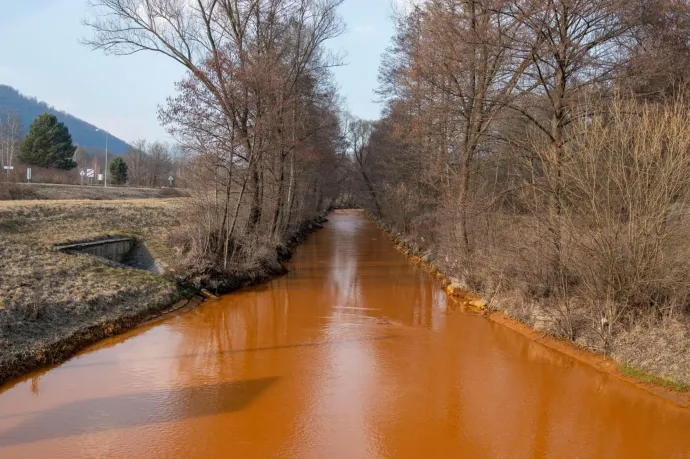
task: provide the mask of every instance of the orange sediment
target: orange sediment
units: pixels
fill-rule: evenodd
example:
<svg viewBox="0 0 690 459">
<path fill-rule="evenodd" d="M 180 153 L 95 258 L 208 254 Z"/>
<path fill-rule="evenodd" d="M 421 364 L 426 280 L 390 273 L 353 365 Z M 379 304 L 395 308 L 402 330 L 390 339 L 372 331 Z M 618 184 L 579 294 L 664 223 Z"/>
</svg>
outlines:
<svg viewBox="0 0 690 459">
<path fill-rule="evenodd" d="M 572 342 L 557 338 L 534 329 L 525 324 L 514 319 L 501 311 L 491 311 L 487 310 L 488 302 L 479 296 L 452 286 L 449 278 L 432 263 L 425 262 L 420 256 L 408 255 L 410 261 L 423 267 L 443 284 L 445 293 L 454 300 L 463 311 L 480 314 L 492 321 L 507 327 L 538 343 L 562 353 L 618 378 L 652 394 L 656 395 L 673 402 L 682 408 L 690 408 L 690 392 L 673 390 L 667 386 L 653 382 L 643 381 L 638 378 L 627 375 L 620 370 L 620 364 L 611 358 L 585 349 Z M 401 249 L 401 245 L 396 245 L 396 249 Z"/>
<path fill-rule="evenodd" d="M 690 393 L 676 391 L 658 384 L 643 382 L 620 371 L 620 365 L 613 359 L 584 349 L 571 342 L 558 339 L 535 330 L 524 324 L 511 318 L 502 312 L 492 312 L 485 317 L 511 329 L 532 340 L 587 364 L 599 370 L 612 375 L 652 394 L 662 397 L 675 403 L 684 408 L 690 408 Z"/>
</svg>

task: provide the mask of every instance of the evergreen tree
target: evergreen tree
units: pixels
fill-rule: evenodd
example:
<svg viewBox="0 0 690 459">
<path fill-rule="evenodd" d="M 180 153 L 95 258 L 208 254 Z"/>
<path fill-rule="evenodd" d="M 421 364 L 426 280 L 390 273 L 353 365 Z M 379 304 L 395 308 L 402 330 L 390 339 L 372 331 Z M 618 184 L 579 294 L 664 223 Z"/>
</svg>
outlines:
<svg viewBox="0 0 690 459">
<path fill-rule="evenodd" d="M 128 166 L 122 157 L 116 156 L 110 163 L 108 168 L 109 172 L 109 180 L 119 185 L 125 184 L 127 180 L 128 176 Z"/>
<path fill-rule="evenodd" d="M 72 159 L 76 149 L 72 143 L 72 138 L 67 127 L 52 114 L 45 113 L 37 117 L 30 126 L 29 132 L 20 147 L 19 161 L 28 165 L 69 170 L 75 168 L 76 164 Z"/>
</svg>

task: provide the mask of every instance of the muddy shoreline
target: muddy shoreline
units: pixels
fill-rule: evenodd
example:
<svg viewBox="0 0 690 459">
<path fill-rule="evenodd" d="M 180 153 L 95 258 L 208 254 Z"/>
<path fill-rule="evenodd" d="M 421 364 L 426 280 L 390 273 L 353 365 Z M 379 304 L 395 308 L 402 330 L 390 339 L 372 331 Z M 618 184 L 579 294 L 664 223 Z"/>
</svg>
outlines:
<svg viewBox="0 0 690 459">
<path fill-rule="evenodd" d="M 539 332 L 511 318 L 501 311 L 484 314 L 487 319 L 507 327 L 531 340 L 564 354 L 604 372 L 612 375 L 641 389 L 670 401 L 684 408 L 690 408 L 690 394 L 683 392 L 679 392 L 657 384 L 647 383 L 626 375 L 620 371 L 618 362 L 606 356 L 589 351 L 578 346 L 574 343 L 562 340 Z"/>
<path fill-rule="evenodd" d="M 278 264 L 261 267 L 243 272 L 234 273 L 231 277 L 217 271 L 207 276 L 206 281 L 194 285 L 181 278 L 177 280 L 177 289 L 166 301 L 147 305 L 143 308 L 134 312 L 126 308 L 120 313 L 116 310 L 107 312 L 115 317 L 99 320 L 97 324 L 87 320 L 70 333 L 46 344 L 29 345 L 0 359 L 0 385 L 5 385 L 35 370 L 60 364 L 67 360 L 86 347 L 104 339 L 120 334 L 183 309 L 191 309 L 204 302 L 208 294 L 207 289 L 212 289 L 213 294 L 227 294 L 245 287 L 261 283 L 286 273 L 286 269 L 282 264 L 292 256 L 292 251 L 313 232 L 323 227 L 322 224 L 328 221 L 324 214 L 312 220 L 305 221 L 293 235 L 289 237 L 284 245 L 276 247 Z M 42 331 L 46 333 L 60 333 L 56 330 Z"/>
<path fill-rule="evenodd" d="M 464 311 L 481 315 L 487 319 L 511 329 L 529 339 L 559 352 L 635 386 L 645 391 L 663 398 L 682 408 L 690 408 L 690 393 L 672 389 L 661 384 L 646 382 L 623 373 L 620 368 L 620 363 L 608 356 L 580 347 L 575 343 L 557 338 L 534 329 L 525 324 L 514 319 L 502 311 L 492 311 L 486 307 L 488 302 L 475 294 L 460 289 L 452 283 L 450 276 L 440 270 L 432 260 L 428 260 L 421 256 L 419 247 L 411 247 L 408 241 L 398 236 L 382 221 L 369 214 L 367 215 L 386 233 L 399 251 L 408 257 L 415 263 L 424 267 L 443 284 L 445 291 Z"/>
</svg>

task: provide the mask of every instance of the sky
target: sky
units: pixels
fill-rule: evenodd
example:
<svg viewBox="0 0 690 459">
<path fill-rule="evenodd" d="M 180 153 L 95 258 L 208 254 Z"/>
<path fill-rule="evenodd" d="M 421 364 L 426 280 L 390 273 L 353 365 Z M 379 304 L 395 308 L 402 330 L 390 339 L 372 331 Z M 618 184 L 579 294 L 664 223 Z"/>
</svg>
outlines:
<svg viewBox="0 0 690 459">
<path fill-rule="evenodd" d="M 170 140 L 157 119 L 157 109 L 175 90 L 174 85 L 184 74 L 183 67 L 166 57 L 152 53 L 140 53 L 130 56 L 107 56 L 100 51 L 94 51 L 79 43 L 79 39 L 89 35 L 89 30 L 80 23 L 90 12 L 85 0 L 0 0 L 0 84 L 5 84 L 104 129 L 128 142 L 143 138 L 151 140 Z M 394 0 L 345 0 L 339 11 L 347 25 L 347 32 L 329 43 L 331 49 L 344 55 L 345 65 L 333 70 L 348 112 L 365 119 L 378 119 L 381 107 L 375 101 L 380 58 L 389 44 L 393 29 L 391 18 Z"/>
</svg>

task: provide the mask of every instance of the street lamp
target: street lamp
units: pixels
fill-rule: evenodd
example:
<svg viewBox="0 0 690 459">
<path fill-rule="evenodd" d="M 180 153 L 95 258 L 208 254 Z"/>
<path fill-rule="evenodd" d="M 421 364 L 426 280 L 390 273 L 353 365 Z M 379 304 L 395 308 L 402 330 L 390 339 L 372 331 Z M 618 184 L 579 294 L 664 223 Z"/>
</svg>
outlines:
<svg viewBox="0 0 690 459">
<path fill-rule="evenodd" d="M 107 183 L 108 161 L 108 132 L 106 131 L 102 131 L 105 132 L 105 135 L 106 140 L 105 145 L 105 162 L 104 183 L 104 187 L 107 187 Z M 101 132 L 101 129 L 97 128 L 95 132 Z"/>
</svg>

